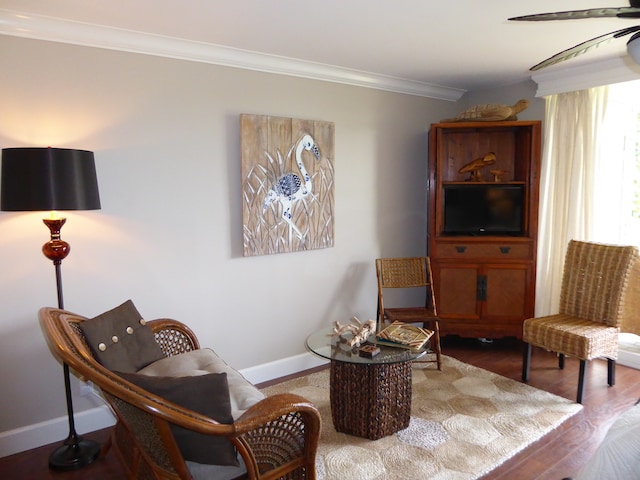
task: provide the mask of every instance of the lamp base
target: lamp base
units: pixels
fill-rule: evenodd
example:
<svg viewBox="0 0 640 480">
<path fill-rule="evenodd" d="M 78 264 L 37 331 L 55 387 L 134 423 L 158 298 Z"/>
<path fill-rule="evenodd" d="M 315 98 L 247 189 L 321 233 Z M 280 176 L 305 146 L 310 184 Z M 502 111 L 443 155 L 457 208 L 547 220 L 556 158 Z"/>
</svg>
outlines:
<svg viewBox="0 0 640 480">
<path fill-rule="evenodd" d="M 89 440 L 84 440 L 80 439 L 72 443 L 68 444 L 66 442 L 52 453 L 49 458 L 49 469 L 62 471 L 78 469 L 91 463 L 98 458 L 100 451 L 100 445 L 96 442 Z"/>
</svg>

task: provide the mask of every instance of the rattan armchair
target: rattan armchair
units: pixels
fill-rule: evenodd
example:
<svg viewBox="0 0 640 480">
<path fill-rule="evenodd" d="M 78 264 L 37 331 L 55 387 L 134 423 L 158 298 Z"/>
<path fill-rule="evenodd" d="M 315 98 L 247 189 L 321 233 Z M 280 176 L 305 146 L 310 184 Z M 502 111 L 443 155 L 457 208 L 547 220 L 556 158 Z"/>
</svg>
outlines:
<svg viewBox="0 0 640 480">
<path fill-rule="evenodd" d="M 204 434 L 226 437 L 231 441 L 244 461 L 248 473 L 238 478 L 259 479 L 315 479 L 315 459 L 321 422 L 318 410 L 302 397 L 292 394 L 284 394 L 267 397 L 250 408 L 232 424 L 221 424 L 207 417 L 169 402 L 138 387 L 105 368 L 94 359 L 78 325 L 87 318 L 60 309 L 42 308 L 39 315 L 46 338 L 54 354 L 82 378 L 97 386 L 118 417 L 109 442 L 118 453 L 130 478 L 169 479 L 190 479 L 194 478 L 181 454 L 170 429 L 170 423 Z M 162 319 L 147 322 L 166 356 L 171 356 L 199 348 L 198 339 L 188 327 L 175 320 Z"/>
<path fill-rule="evenodd" d="M 536 346 L 559 354 L 559 368 L 564 368 L 565 356 L 577 357 L 580 361 L 577 402 L 582 403 L 585 387 L 587 361 L 597 358 L 606 358 L 608 363 L 608 386 L 615 385 L 615 368 L 618 351 L 618 336 L 621 326 L 631 317 L 637 316 L 640 309 L 640 265 L 637 248 L 630 246 L 617 246 L 571 240 L 566 253 L 558 314 L 524 320 L 523 339 L 526 344 L 523 361 L 522 378 L 525 383 L 529 380 L 532 346 Z"/>
<path fill-rule="evenodd" d="M 431 328 L 434 332 L 431 347 L 436 356 L 436 361 L 428 360 L 424 362 L 435 362 L 439 371 L 442 367 L 439 326 L 433 286 L 431 266 L 429 257 L 406 257 L 404 258 L 379 258 L 375 260 L 378 288 L 378 306 L 377 313 L 378 329 L 382 329 L 385 322 L 422 323 L 425 328 Z M 421 306 L 397 306 L 391 307 L 385 305 L 384 292 L 388 289 L 421 289 Z"/>
</svg>

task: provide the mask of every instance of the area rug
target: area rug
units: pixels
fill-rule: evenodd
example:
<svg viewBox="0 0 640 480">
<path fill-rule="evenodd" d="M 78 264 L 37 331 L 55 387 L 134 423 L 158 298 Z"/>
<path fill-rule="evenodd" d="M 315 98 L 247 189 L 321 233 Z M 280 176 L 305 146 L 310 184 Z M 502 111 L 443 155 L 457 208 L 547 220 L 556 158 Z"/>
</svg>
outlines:
<svg viewBox="0 0 640 480">
<path fill-rule="evenodd" d="M 413 480 L 417 478 L 435 480 L 466 480 L 480 478 L 555 428 L 582 408 L 579 404 L 493 373 L 461 362 L 444 355 L 442 371 L 435 370 L 431 364 L 414 364 L 413 373 L 411 421 L 408 428 L 390 436 L 374 441 L 336 432 L 332 424 L 329 400 L 329 370 L 324 370 L 263 389 L 266 395 L 288 392 L 299 394 L 315 404 L 321 413 L 323 422 L 316 467 L 318 480 Z"/>
</svg>

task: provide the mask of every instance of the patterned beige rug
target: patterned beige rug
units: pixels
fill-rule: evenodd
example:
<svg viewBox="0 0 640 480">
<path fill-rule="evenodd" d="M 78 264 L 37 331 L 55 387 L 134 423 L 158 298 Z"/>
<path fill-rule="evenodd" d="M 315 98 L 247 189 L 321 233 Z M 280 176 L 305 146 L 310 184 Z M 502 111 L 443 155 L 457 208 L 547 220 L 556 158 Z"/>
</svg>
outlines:
<svg viewBox="0 0 640 480">
<path fill-rule="evenodd" d="M 329 369 L 263 389 L 266 394 L 292 392 L 303 396 L 314 403 L 320 411 L 323 421 L 317 463 L 318 480 L 413 480 L 417 478 L 435 480 L 467 480 L 482 477 L 508 459 L 558 426 L 581 409 L 581 405 L 527 385 L 463 363 L 450 357 L 443 356 L 443 369 L 440 373 L 430 364 L 415 364 L 413 371 L 412 413 L 410 427 L 393 435 L 374 441 L 335 432 L 332 424 L 329 400 Z"/>
</svg>

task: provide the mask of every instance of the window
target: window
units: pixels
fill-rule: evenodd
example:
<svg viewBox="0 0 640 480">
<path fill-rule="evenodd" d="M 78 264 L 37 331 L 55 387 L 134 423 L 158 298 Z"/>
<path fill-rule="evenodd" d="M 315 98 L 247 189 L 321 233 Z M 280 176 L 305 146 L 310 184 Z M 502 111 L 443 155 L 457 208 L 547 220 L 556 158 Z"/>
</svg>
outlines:
<svg viewBox="0 0 640 480">
<path fill-rule="evenodd" d="M 609 86 L 609 95 L 602 132 L 598 132 L 600 146 L 595 169 L 594 204 L 594 240 L 603 242 L 631 244 L 640 246 L 640 101 L 636 100 L 640 82 L 634 81 Z"/>
</svg>

